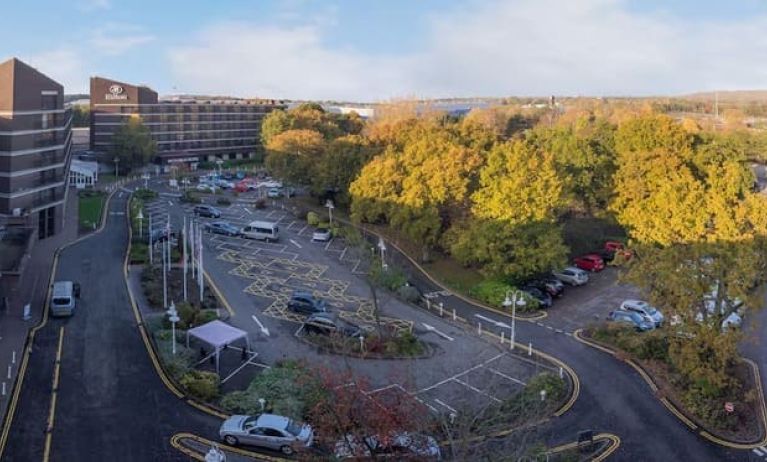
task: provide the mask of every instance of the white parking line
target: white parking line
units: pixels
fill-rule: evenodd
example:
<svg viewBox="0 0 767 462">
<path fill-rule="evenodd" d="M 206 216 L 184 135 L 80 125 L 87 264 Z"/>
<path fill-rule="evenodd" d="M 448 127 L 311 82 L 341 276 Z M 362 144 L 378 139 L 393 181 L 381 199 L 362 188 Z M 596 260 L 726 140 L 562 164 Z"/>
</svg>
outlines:
<svg viewBox="0 0 767 462">
<path fill-rule="evenodd" d="M 300 229 L 297 234 L 300 235 L 305 231 L 308 226 L 308 224 L 306 225 L 302 228 L 301 227 L 301 231 Z"/>
<path fill-rule="evenodd" d="M 302 246 L 294 240 L 292 239 L 289 240 L 289 241 L 298 248 L 302 248 Z"/>
<path fill-rule="evenodd" d="M 503 402 L 499 399 L 463 381 L 459 379 L 454 379 L 454 381 L 460 384 L 465 386 L 470 389 L 495 401 L 499 403 Z"/>
<path fill-rule="evenodd" d="M 331 238 L 327 243 L 325 246 L 325 250 L 329 250 L 328 249 L 333 240 L 333 238 Z"/>
<path fill-rule="evenodd" d="M 755 448 L 751 450 L 758 456 L 760 456 L 761 457 L 765 455 L 759 448 Z"/>
<path fill-rule="evenodd" d="M 444 407 L 453 413 L 457 414 L 457 410 L 453 408 L 437 398 L 435 398 L 434 401 L 438 404 Z"/>
<path fill-rule="evenodd" d="M 503 373 L 492 368 L 488 368 L 491 372 L 497 375 L 516 383 L 520 384 L 524 386 L 526 385 L 526 383 L 522 381 Z"/>
</svg>

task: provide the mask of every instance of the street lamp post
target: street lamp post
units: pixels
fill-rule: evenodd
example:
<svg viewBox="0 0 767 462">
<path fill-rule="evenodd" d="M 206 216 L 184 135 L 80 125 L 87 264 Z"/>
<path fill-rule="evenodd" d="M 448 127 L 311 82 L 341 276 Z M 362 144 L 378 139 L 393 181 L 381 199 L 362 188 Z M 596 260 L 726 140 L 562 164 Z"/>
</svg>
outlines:
<svg viewBox="0 0 767 462">
<path fill-rule="evenodd" d="M 119 165 L 120 158 L 116 156 L 113 160 L 115 164 L 115 178 L 118 178 L 119 176 L 118 163 Z"/>
<path fill-rule="evenodd" d="M 384 257 L 386 249 L 386 246 L 382 238 L 379 237 L 378 247 L 380 250 L 381 258 L 381 262 L 382 268 L 386 268 Z"/>
<path fill-rule="evenodd" d="M 140 224 L 140 238 L 143 239 L 143 221 L 144 217 L 143 214 L 142 209 L 139 209 L 138 213 L 136 217 L 139 220 Z"/>
<path fill-rule="evenodd" d="M 515 330 L 516 310 L 516 306 L 525 306 L 526 304 L 525 300 L 521 297 L 518 298 L 518 293 L 519 295 L 521 291 L 515 290 L 513 291 L 507 291 L 505 299 L 503 305 L 507 310 L 511 305 L 512 309 L 511 331 L 510 333 L 511 349 L 514 349 L 515 341 Z M 512 297 L 509 296 L 510 292 L 512 292 Z"/>
<path fill-rule="evenodd" d="M 150 210 L 149 214 L 148 231 L 148 238 L 149 242 L 148 245 L 149 249 L 149 253 L 150 265 L 153 265 L 153 257 L 154 243 L 152 239 L 152 214 Z"/>
<path fill-rule="evenodd" d="M 332 212 L 333 208 L 334 210 L 334 205 L 332 200 L 328 199 L 326 202 L 325 207 L 328 208 L 329 214 L 329 225 L 332 230 L 332 218 L 333 220 Z"/>
<path fill-rule="evenodd" d="M 175 355 L 176 353 L 176 333 L 175 331 L 176 323 L 180 321 L 175 305 L 172 300 L 171 303 L 166 313 L 168 316 L 168 318 L 172 325 L 172 354 Z"/>
</svg>

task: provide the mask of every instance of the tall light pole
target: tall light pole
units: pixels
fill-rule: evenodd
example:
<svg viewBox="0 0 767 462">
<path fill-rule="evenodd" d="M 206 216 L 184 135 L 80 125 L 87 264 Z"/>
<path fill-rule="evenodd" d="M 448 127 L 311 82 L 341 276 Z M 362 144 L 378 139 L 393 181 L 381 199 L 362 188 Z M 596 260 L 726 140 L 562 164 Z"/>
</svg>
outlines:
<svg viewBox="0 0 767 462">
<path fill-rule="evenodd" d="M 184 302 L 188 301 L 187 288 L 187 228 L 186 215 L 184 215 L 183 222 L 183 233 L 181 237 L 182 238 L 183 252 L 183 292 Z"/>
<path fill-rule="evenodd" d="M 525 306 L 526 304 L 525 300 L 520 296 L 518 300 L 518 294 L 521 294 L 521 291 L 517 290 L 512 291 L 507 291 L 505 299 L 503 305 L 507 310 L 510 305 L 512 308 L 512 317 L 510 338 L 511 342 L 511 347 L 513 350 L 515 343 L 515 330 L 516 310 L 516 306 Z M 512 292 L 512 298 L 510 298 L 509 293 Z"/>
<path fill-rule="evenodd" d="M 377 245 L 380 250 L 382 268 L 386 268 L 384 257 L 386 249 L 386 246 L 382 238 L 379 237 L 379 241 Z"/>
<path fill-rule="evenodd" d="M 174 302 L 171 302 L 170 306 L 166 312 L 172 325 L 172 354 L 175 355 L 176 353 L 176 333 L 175 331 L 176 323 L 180 321 Z"/>
<path fill-rule="evenodd" d="M 168 309 L 167 294 L 167 282 L 166 257 L 166 253 L 164 247 L 161 249 L 163 266 L 162 268 L 163 278 L 163 304 L 164 308 Z"/>
<path fill-rule="evenodd" d="M 143 214 L 142 209 L 139 209 L 138 213 L 136 217 L 139 220 L 140 224 L 140 239 L 143 239 L 143 221 L 144 217 Z"/>
<path fill-rule="evenodd" d="M 331 229 L 332 227 L 332 218 L 333 220 L 332 212 L 333 208 L 334 210 L 334 205 L 332 200 L 328 199 L 326 202 L 325 207 L 328 208 L 329 216 L 329 225 Z"/>
<path fill-rule="evenodd" d="M 119 177 L 119 173 L 118 166 L 120 159 L 119 157 L 115 156 L 113 160 L 115 164 L 115 178 L 117 178 Z"/>
<path fill-rule="evenodd" d="M 150 265 L 154 264 L 153 263 L 153 255 L 154 243 L 152 237 L 152 214 L 150 210 L 149 215 L 148 231 L 149 249 Z"/>
</svg>

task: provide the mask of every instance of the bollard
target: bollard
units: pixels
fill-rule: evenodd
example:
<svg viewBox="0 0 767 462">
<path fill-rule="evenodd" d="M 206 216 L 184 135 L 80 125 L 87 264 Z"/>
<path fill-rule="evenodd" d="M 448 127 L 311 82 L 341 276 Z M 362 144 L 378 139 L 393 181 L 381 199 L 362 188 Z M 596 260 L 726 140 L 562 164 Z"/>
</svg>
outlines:
<svg viewBox="0 0 767 462">
<path fill-rule="evenodd" d="M 501 342 L 502 346 L 504 343 L 505 337 L 504 339 L 505 333 L 503 330 L 501 333 Z"/>
<path fill-rule="evenodd" d="M 29 321 L 31 318 L 31 306 L 30 304 L 26 304 L 25 306 L 24 304 L 23 316 L 23 320 L 25 321 Z"/>
<path fill-rule="evenodd" d="M 361 353 L 364 352 L 364 337 L 362 336 L 359 337 L 360 343 L 360 351 Z"/>
<path fill-rule="evenodd" d="M 431 308 L 431 303 L 429 298 L 425 298 L 426 303 L 427 307 L 427 310 L 430 310 Z"/>
<path fill-rule="evenodd" d="M 531 356 L 532 354 L 532 344 L 533 343 L 529 342 L 528 349 L 528 356 Z"/>
<path fill-rule="evenodd" d="M 8 366 L 7 377 L 9 379 L 11 379 L 12 373 L 12 366 L 10 365 Z"/>
<path fill-rule="evenodd" d="M 563 378 L 563 368 L 561 367 L 559 367 L 559 375 L 560 379 Z"/>
<path fill-rule="evenodd" d="M 4 382 L 2 382 L 2 396 L 5 396 L 6 394 L 6 383 Z"/>
<path fill-rule="evenodd" d="M 453 309 L 452 314 L 453 321 L 456 321 L 456 311 L 457 310 Z"/>
<path fill-rule="evenodd" d="M 12 364 L 15 364 L 16 362 L 16 353 L 15 349 L 12 353 Z"/>
<path fill-rule="evenodd" d="M 481 322 L 478 322 L 478 335 L 480 335 L 481 337 L 482 333 Z"/>
<path fill-rule="evenodd" d="M 444 316 L 443 315 L 443 302 L 441 302 L 439 303 L 440 317 Z"/>
</svg>

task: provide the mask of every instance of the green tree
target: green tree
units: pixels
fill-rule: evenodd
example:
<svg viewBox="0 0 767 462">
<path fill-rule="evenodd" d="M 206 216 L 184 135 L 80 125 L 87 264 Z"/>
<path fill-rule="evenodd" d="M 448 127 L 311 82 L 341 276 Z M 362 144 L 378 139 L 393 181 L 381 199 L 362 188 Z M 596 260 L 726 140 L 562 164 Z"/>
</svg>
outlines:
<svg viewBox="0 0 767 462">
<path fill-rule="evenodd" d="M 156 155 L 157 149 L 156 142 L 152 139 L 151 134 L 148 128 L 144 126 L 140 118 L 132 117 L 116 131 L 112 138 L 112 155 L 120 159 L 119 164 L 121 169 L 129 170 L 144 166 Z"/>
<path fill-rule="evenodd" d="M 88 106 L 80 105 L 73 105 L 72 108 L 73 119 L 72 122 L 72 126 L 77 128 L 90 127 L 90 109 Z"/>
<path fill-rule="evenodd" d="M 565 264 L 568 250 L 563 241 L 561 228 L 553 222 L 540 221 L 517 224 L 496 220 L 473 220 L 452 228 L 447 234 L 445 240 L 454 258 L 465 265 L 478 266 L 484 275 L 494 278 L 501 278 L 519 281 L 533 275 L 549 271 Z"/>
<path fill-rule="evenodd" d="M 362 168 L 372 157 L 376 151 L 365 138 L 359 135 L 348 135 L 331 141 L 317 162 L 313 164 L 312 187 L 315 193 L 321 193 L 328 189 L 334 190 L 338 193 L 336 197 L 342 204 L 348 204 L 348 190 L 351 183 L 359 174 Z"/>
<path fill-rule="evenodd" d="M 264 146 L 268 146 L 273 138 L 278 135 L 293 128 L 293 116 L 282 110 L 274 110 L 265 116 L 261 126 L 261 141 Z"/>
</svg>

